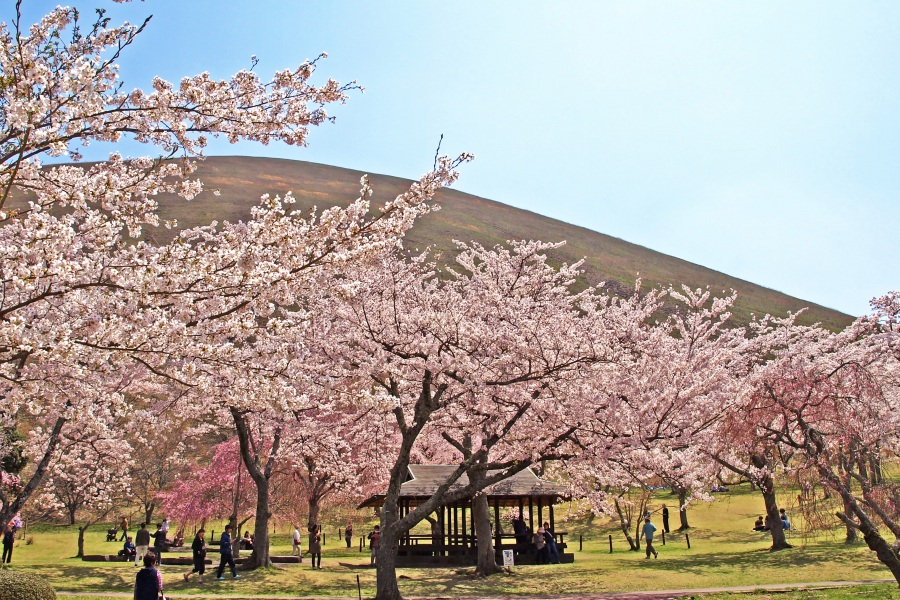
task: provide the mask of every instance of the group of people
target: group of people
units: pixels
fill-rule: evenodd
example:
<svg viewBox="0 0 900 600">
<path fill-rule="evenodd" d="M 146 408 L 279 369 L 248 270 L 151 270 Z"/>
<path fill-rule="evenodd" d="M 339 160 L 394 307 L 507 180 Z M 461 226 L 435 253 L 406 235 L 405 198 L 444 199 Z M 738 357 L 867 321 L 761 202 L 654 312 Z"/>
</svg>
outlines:
<svg viewBox="0 0 900 600">
<path fill-rule="evenodd" d="M 521 552 L 530 546 L 534 549 L 536 557 L 536 564 L 557 564 L 561 562 L 555 535 L 550 526 L 549 522 L 545 522 L 533 533 L 522 517 L 522 515 L 512 517 L 511 524 L 516 541 L 517 549 Z"/>
<path fill-rule="evenodd" d="M 767 513 L 764 520 L 762 515 L 758 516 L 758 517 L 754 524 L 753 531 L 771 531 L 771 520 Z M 791 530 L 791 525 L 785 510 L 784 508 L 779 508 L 779 518 L 782 524 L 782 528 L 786 531 Z"/>
<path fill-rule="evenodd" d="M 162 554 L 171 546 L 176 545 L 177 540 L 168 541 L 169 521 L 165 519 L 157 524 L 155 533 L 151 535 L 146 523 L 142 522 L 134 537 L 128 535 L 127 520 L 123 517 L 121 525 L 123 532 L 122 536 L 125 540 L 123 547 L 119 552 L 119 556 L 123 556 L 125 561 L 134 560 L 135 567 L 139 567 L 143 559 L 150 551 L 152 538 L 153 542 L 152 548 L 155 558 L 155 564 L 161 564 Z"/>
</svg>

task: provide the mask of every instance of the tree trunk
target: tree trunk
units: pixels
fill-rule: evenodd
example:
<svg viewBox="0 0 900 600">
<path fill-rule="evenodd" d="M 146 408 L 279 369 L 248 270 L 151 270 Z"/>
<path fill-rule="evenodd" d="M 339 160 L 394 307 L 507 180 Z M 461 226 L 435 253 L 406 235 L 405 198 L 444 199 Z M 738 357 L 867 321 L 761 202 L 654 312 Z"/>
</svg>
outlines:
<svg viewBox="0 0 900 600">
<path fill-rule="evenodd" d="M 68 512 L 69 521 L 69 525 L 75 525 L 76 521 L 76 515 L 77 507 L 70 507 L 67 512 Z"/>
<path fill-rule="evenodd" d="M 486 494 L 481 493 L 476 495 L 472 502 L 472 517 L 475 527 L 477 546 L 477 560 L 476 573 L 481 576 L 487 576 L 501 572 L 502 568 L 497 563 L 495 550 L 493 543 L 490 520 L 490 508 Z"/>
<path fill-rule="evenodd" d="M 318 516 L 320 512 L 320 507 L 319 498 L 313 494 L 308 497 L 308 507 L 309 507 L 307 528 L 309 533 L 309 543 L 313 543 L 314 533 L 314 529 L 318 524 Z"/>
<path fill-rule="evenodd" d="M 402 531 L 399 525 L 398 508 L 396 503 L 386 503 L 382 511 L 382 523 L 380 539 L 376 557 L 376 593 L 375 600 L 403 600 L 399 589 L 396 571 L 396 561 L 399 549 L 399 543 Z"/>
<path fill-rule="evenodd" d="M 268 480 L 263 478 L 264 484 L 257 482 L 257 503 L 255 515 L 256 519 L 254 527 L 254 538 L 253 549 L 245 564 L 248 568 L 253 569 L 270 565 L 269 550 L 269 537 L 268 524 L 272 514 L 269 510 L 269 489 Z"/>
<path fill-rule="evenodd" d="M 776 551 L 793 547 L 786 540 L 784 529 L 780 517 L 776 496 L 774 479 L 770 470 L 767 458 L 761 454 L 751 454 L 750 459 L 753 466 L 767 473 L 758 483 L 759 488 L 763 496 L 766 513 L 769 518 L 769 524 L 772 543 L 771 551 Z"/>
<path fill-rule="evenodd" d="M 846 531 L 845 544 L 852 544 L 856 543 L 858 537 L 857 533 L 858 529 L 850 524 L 845 522 Z M 852 508 L 845 500 L 844 505 L 844 514 L 852 514 Z"/>
<path fill-rule="evenodd" d="M 687 511 L 685 507 L 687 496 L 687 490 L 680 488 L 678 490 L 679 512 L 680 526 L 678 531 L 684 531 L 690 528 L 687 515 Z"/>
<path fill-rule="evenodd" d="M 84 534 L 90 524 L 86 524 L 83 526 L 78 528 L 77 551 L 76 558 L 84 558 Z"/>
<path fill-rule="evenodd" d="M 152 521 L 152 516 L 155 509 L 155 503 L 151 502 L 149 505 L 145 506 L 145 523 L 149 525 Z"/>
<path fill-rule="evenodd" d="M 58 417 L 50 434 L 46 448 L 32 476 L 11 502 L 4 495 L 0 511 L 0 523 L 5 524 L 12 520 L 42 483 L 50 462 L 59 443 L 62 428 L 67 421 L 64 417 Z"/>
<path fill-rule="evenodd" d="M 620 504 L 616 498 L 614 505 L 618 514 L 620 523 L 620 527 L 623 532 L 630 547 L 630 551 L 639 551 L 640 549 L 639 537 L 636 544 L 630 533 L 630 523 L 622 509 Z"/>
</svg>

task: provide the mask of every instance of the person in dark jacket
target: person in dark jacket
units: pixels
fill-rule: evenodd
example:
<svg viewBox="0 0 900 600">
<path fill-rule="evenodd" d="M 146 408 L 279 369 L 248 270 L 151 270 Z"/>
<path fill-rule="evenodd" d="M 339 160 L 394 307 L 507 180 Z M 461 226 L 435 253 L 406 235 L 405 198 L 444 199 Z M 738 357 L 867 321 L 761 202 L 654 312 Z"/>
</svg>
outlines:
<svg viewBox="0 0 900 600">
<path fill-rule="evenodd" d="M 557 544 L 554 532 L 550 529 L 549 522 L 545 522 L 543 525 L 545 539 L 547 543 L 548 557 L 548 562 L 551 563 L 560 564 L 560 558 Z"/>
<path fill-rule="evenodd" d="M 201 528 L 196 534 L 191 546 L 193 558 L 193 571 L 184 574 L 184 580 L 188 581 L 189 577 L 194 573 L 198 573 L 198 582 L 203 584 L 203 575 L 205 571 L 206 546 L 205 539 L 205 530 Z"/>
<path fill-rule="evenodd" d="M 220 554 L 221 552 L 220 564 L 217 571 L 217 579 L 221 580 L 224 579 L 223 575 L 226 564 L 230 567 L 234 579 L 241 576 L 236 572 L 236 568 L 233 556 L 233 550 L 231 536 L 231 532 L 233 528 L 231 524 L 225 526 L 225 530 L 220 539 Z"/>
<path fill-rule="evenodd" d="M 142 559 L 148 554 L 149 550 L 151 536 L 149 530 L 147 530 L 145 523 L 141 523 L 139 529 L 136 533 L 135 540 L 136 551 L 135 560 L 135 567 L 139 566 Z"/>
<path fill-rule="evenodd" d="M 153 553 L 149 553 L 143 558 L 144 567 L 137 573 L 135 582 L 134 595 L 134 600 L 157 600 L 163 596 L 163 583 L 161 573 L 155 568 L 156 562 L 156 557 Z"/>
<path fill-rule="evenodd" d="M 312 556 L 312 570 L 321 569 L 321 536 L 319 533 L 315 533 L 310 541 L 308 554 Z"/>
<path fill-rule="evenodd" d="M 10 521 L 7 525 L 3 535 L 2 545 L 3 545 L 2 559 L 0 559 L 0 563 L 9 564 L 11 560 L 15 539 L 15 526 Z"/>
<path fill-rule="evenodd" d="M 157 568 L 161 567 L 163 553 L 166 549 L 166 533 L 162 528 L 162 524 L 157 524 L 157 530 L 153 535 L 154 543 L 154 548 L 153 550 L 156 556 L 157 564 L 156 562 Z"/>
<path fill-rule="evenodd" d="M 119 551 L 119 555 L 123 556 L 123 560 L 127 561 L 131 560 L 135 560 L 136 554 L 136 547 L 131 536 L 128 536 L 127 539 L 123 545 L 123 549 Z"/>
</svg>

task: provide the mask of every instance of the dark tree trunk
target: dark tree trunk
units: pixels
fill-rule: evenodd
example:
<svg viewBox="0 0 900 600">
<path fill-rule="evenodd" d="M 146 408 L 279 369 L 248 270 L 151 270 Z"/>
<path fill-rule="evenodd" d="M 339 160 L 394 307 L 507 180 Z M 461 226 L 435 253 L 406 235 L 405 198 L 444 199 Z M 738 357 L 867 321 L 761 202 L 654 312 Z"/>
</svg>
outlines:
<svg viewBox="0 0 900 600">
<path fill-rule="evenodd" d="M 636 543 L 634 538 L 632 538 L 630 531 L 630 521 L 625 514 L 618 500 L 615 500 L 614 503 L 619 519 L 621 529 L 625 536 L 631 551 L 640 551 L 640 539 L 638 538 Z"/>
<path fill-rule="evenodd" d="M 476 574 L 483 576 L 487 576 L 501 572 L 502 568 L 497 564 L 490 523 L 490 508 L 486 494 L 479 494 L 472 500 L 472 517 L 474 522 L 477 542 L 477 559 Z"/>
<path fill-rule="evenodd" d="M 309 542 L 312 544 L 314 536 L 314 529 L 318 524 L 318 516 L 320 512 L 320 508 L 319 497 L 312 495 L 308 497 L 308 508 L 309 508 L 307 529 L 309 533 Z"/>
<path fill-rule="evenodd" d="M 75 525 L 76 519 L 76 515 L 77 507 L 69 507 L 67 511 L 68 513 L 69 521 L 69 525 Z"/>
<path fill-rule="evenodd" d="M 42 483 L 50 462 L 60 439 L 61 431 L 67 420 L 58 416 L 50 433 L 47 446 L 32 476 L 15 497 L 10 500 L 4 495 L 0 509 L 0 523 L 5 524 L 12 520 L 30 498 L 33 493 Z"/>
<path fill-rule="evenodd" d="M 274 435 L 268 458 L 264 467 L 260 465 L 259 456 L 254 456 L 251 446 L 251 435 L 244 415 L 232 408 L 231 410 L 238 435 L 241 457 L 247 469 L 257 488 L 257 500 L 255 516 L 254 537 L 254 548 L 243 567 L 247 569 L 253 569 L 270 566 L 268 523 L 272 515 L 269 509 L 270 490 L 269 483 L 274 467 L 274 463 L 280 443 L 280 432 L 276 431 Z"/>
<path fill-rule="evenodd" d="M 90 524 L 86 524 L 78 528 L 77 551 L 76 558 L 84 558 L 84 535 Z"/>
<path fill-rule="evenodd" d="M 683 488 L 678 488 L 677 490 L 679 505 L 679 513 L 680 525 L 678 531 L 685 531 L 690 528 L 687 515 L 687 511 L 685 507 L 687 498 L 687 490 Z"/>
<path fill-rule="evenodd" d="M 155 503 L 151 502 L 145 508 L 145 523 L 149 525 L 152 521 L 152 516 L 154 512 L 155 508 Z"/>
<path fill-rule="evenodd" d="M 764 504 L 769 521 L 770 532 L 772 539 L 772 546 L 769 550 L 776 551 L 793 547 L 786 540 L 784 529 L 780 517 L 776 496 L 774 479 L 771 474 L 767 458 L 761 454 L 751 454 L 750 459 L 753 466 L 767 473 L 762 479 L 757 482 L 764 499 Z"/>
<path fill-rule="evenodd" d="M 380 540 L 376 558 L 376 600 L 403 600 L 399 589 L 396 571 L 396 563 L 402 531 L 399 522 L 397 503 L 393 502 L 383 507 L 381 523 L 382 523 Z"/>
</svg>

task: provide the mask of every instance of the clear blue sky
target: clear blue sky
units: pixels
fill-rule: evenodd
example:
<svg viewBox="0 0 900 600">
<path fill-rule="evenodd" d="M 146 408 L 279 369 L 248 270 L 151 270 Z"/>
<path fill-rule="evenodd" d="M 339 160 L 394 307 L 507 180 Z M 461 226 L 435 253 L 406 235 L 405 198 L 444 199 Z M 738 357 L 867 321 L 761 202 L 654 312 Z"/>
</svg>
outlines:
<svg viewBox="0 0 900 600">
<path fill-rule="evenodd" d="M 856 315 L 867 311 L 869 298 L 900 286 L 900 195 L 900 2 L 762 2 L 682 1 L 556 2 L 460 0 L 455 2 L 302 0 L 147 0 L 122 7 L 103 0 L 86 0 L 78 4 L 86 18 L 95 6 L 105 6 L 116 21 L 154 15 L 148 30 L 121 60 L 126 87 L 146 87 L 154 73 L 172 81 L 203 71 L 226 78 L 259 56 L 262 77 L 328 51 L 318 74 L 346 81 L 356 78 L 367 90 L 334 111 L 338 122 L 315 131 L 309 149 L 215 144 L 208 154 L 244 154 L 299 159 L 412 178 L 429 169 L 441 133 L 445 152 L 473 151 L 478 159 L 466 167 L 456 188 L 593 229 Z M 29 16 L 43 13 L 56 2 L 26 0 Z"/>
</svg>

